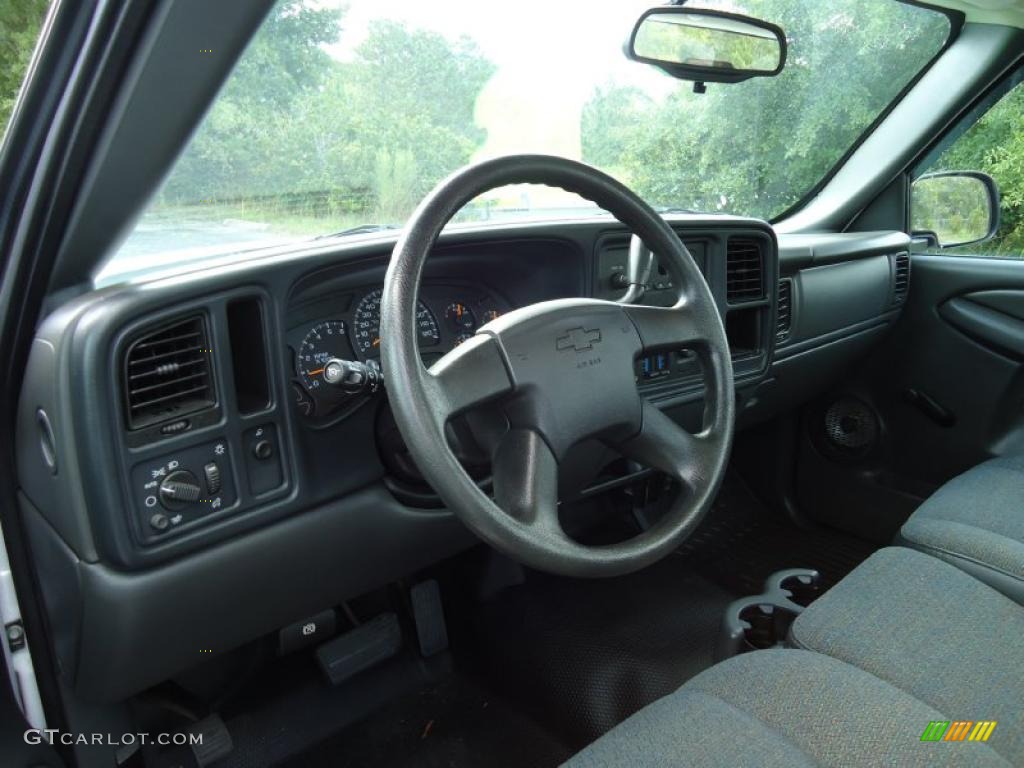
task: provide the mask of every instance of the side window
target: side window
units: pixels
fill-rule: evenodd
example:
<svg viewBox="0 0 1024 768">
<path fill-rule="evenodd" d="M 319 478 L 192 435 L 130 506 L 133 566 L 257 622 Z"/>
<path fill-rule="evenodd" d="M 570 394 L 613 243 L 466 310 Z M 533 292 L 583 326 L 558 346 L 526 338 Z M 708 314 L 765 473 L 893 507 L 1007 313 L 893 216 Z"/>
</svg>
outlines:
<svg viewBox="0 0 1024 768">
<path fill-rule="evenodd" d="M 928 252 L 995 258 L 1024 258 L 1024 85 L 1018 85 L 981 107 L 965 122 L 966 130 L 944 145 L 917 169 L 912 193 L 911 212 L 912 229 L 916 237 L 928 240 Z"/>
<path fill-rule="evenodd" d="M 5 133 L 49 5 L 49 0 L 3 0 L 0 4 L 0 140 Z"/>
</svg>

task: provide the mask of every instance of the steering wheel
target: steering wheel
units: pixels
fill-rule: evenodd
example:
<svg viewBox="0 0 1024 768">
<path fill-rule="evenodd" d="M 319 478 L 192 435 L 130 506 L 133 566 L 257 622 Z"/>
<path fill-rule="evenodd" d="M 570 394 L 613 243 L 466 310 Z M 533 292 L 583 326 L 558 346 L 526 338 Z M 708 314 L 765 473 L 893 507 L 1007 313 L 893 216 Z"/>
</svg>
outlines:
<svg viewBox="0 0 1024 768">
<path fill-rule="evenodd" d="M 722 321 L 711 292 L 686 247 L 664 220 L 631 190 L 609 176 L 585 164 L 549 155 L 515 155 L 484 162 L 459 171 L 438 185 L 417 208 L 396 244 L 386 276 L 381 305 L 381 352 L 391 407 L 400 432 L 421 472 L 447 506 L 480 538 L 514 559 L 535 569 L 577 577 L 614 576 L 643 568 L 671 552 L 692 533 L 712 503 L 727 465 L 735 416 L 732 365 Z M 591 298 L 547 301 L 519 309 L 490 322 L 427 370 L 420 359 L 416 321 L 418 287 L 426 260 L 446 223 L 467 203 L 493 188 L 524 183 L 554 186 L 578 194 L 613 214 L 657 254 L 680 294 L 672 308 L 625 305 Z M 590 438 L 599 439 L 627 457 L 667 473 L 683 486 L 670 509 L 651 528 L 624 542 L 602 546 L 584 546 L 566 535 L 558 518 L 558 466 L 573 445 Z M 690 434 L 639 395 L 633 367 L 638 356 L 656 351 L 676 351 L 684 347 L 695 352 L 704 370 L 706 404 L 702 432 Z M 509 424 L 492 453 L 494 500 L 471 479 L 449 448 L 445 426 L 452 417 L 488 401 L 501 407 Z"/>
</svg>

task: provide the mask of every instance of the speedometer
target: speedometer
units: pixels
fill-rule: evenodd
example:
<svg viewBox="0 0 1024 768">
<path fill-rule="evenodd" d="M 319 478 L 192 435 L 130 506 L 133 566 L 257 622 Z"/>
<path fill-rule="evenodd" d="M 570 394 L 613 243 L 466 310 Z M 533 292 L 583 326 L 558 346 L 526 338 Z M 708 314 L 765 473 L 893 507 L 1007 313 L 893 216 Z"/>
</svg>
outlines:
<svg viewBox="0 0 1024 768">
<path fill-rule="evenodd" d="M 382 290 L 378 289 L 368 294 L 360 301 L 355 310 L 352 325 L 352 337 L 357 350 L 365 357 L 378 357 L 380 345 L 380 307 Z M 420 348 L 436 345 L 440 342 L 440 333 L 436 319 L 427 306 L 420 301 L 417 306 L 416 322 Z"/>
</svg>

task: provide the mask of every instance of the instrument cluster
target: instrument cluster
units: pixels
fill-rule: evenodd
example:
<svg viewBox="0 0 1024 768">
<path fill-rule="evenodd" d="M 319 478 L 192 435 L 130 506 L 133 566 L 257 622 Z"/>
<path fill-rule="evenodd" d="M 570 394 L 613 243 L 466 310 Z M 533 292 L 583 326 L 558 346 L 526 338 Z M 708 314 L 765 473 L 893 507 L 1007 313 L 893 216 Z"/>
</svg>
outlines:
<svg viewBox="0 0 1024 768">
<path fill-rule="evenodd" d="M 296 406 L 305 418 L 315 423 L 332 422 L 344 414 L 353 401 L 352 394 L 331 384 L 330 361 L 348 361 L 380 369 L 380 313 L 382 289 L 375 285 L 353 293 L 347 292 L 329 302 L 340 309 L 334 314 L 295 325 L 288 332 L 288 344 L 293 357 L 292 390 Z M 422 358 L 428 367 L 456 346 L 474 335 L 479 328 L 513 308 L 495 292 L 474 284 L 448 284 L 426 283 L 421 287 L 417 315 L 417 329 Z M 383 370 L 383 379 L 386 387 L 387 375 Z"/>
</svg>

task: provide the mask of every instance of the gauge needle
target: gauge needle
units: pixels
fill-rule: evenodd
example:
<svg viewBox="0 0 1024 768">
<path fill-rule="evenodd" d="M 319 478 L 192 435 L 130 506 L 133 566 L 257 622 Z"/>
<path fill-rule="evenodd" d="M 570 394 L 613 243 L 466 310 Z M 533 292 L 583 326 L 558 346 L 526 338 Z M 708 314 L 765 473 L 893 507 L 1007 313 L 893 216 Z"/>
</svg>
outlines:
<svg viewBox="0 0 1024 768">
<path fill-rule="evenodd" d="M 374 347 L 379 347 L 381 342 L 381 338 L 375 338 L 372 343 L 373 348 Z"/>
<path fill-rule="evenodd" d="M 324 373 L 325 369 L 326 368 L 321 368 L 316 370 L 308 372 L 308 375 L 313 376 L 318 375 Z"/>
</svg>

